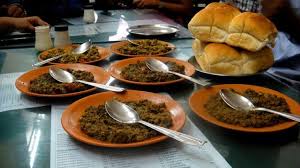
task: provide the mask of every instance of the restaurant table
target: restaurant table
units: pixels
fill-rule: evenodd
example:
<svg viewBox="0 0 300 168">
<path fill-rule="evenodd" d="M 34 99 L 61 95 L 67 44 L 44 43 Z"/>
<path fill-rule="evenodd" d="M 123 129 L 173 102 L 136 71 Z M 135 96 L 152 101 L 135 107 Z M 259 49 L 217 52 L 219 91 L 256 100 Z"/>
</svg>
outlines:
<svg viewBox="0 0 300 168">
<path fill-rule="evenodd" d="M 187 81 L 172 85 L 157 87 L 130 85 L 115 80 L 113 84 L 122 87 L 159 93 L 167 93 L 174 99 L 180 103 L 189 117 L 204 134 L 213 145 L 232 167 L 237 168 L 277 168 L 281 167 L 288 168 L 300 168 L 300 146 L 299 125 L 283 131 L 272 133 L 268 133 L 254 134 L 235 131 L 225 129 L 204 121 L 191 111 L 188 102 L 190 95 L 201 87 Z M 5 111 L 0 113 L 0 167 L 4 168 L 23 167 L 41 167 L 45 168 L 50 167 L 51 119 L 51 106 L 39 107 Z M 225 77 L 221 78 L 210 76 L 200 73 L 195 73 L 196 78 L 200 77 L 210 79 L 213 84 L 233 83 L 257 85 L 273 89 L 289 96 L 298 102 L 300 101 L 300 96 L 299 91 L 282 82 L 278 79 L 266 73 L 259 74 L 254 76 L 237 78 Z M 18 48 L 8 48 L 0 50 L 0 74 L 19 72 L 25 72 L 32 69 L 31 65 L 37 61 L 37 56 L 38 52 L 32 47 L 26 47 L 18 46 Z M 163 39 L 173 43 L 177 47 L 174 53 L 169 56 L 183 60 L 187 60 L 193 56 L 191 45 L 193 40 L 191 36 L 182 38 L 175 36 L 168 39 Z M 97 38 L 93 38 L 93 42 L 104 47 L 108 47 L 115 41 L 102 40 L 110 34 L 103 35 L 87 35 L 73 36 L 71 40 L 75 43 L 79 43 L 91 37 L 97 36 Z M 96 64 L 101 67 L 107 68 L 111 63 L 125 58 L 117 55 L 112 55 L 107 59 Z M 134 20 L 143 19 L 143 10 L 138 11 L 123 11 L 127 18 Z M 176 24 L 161 14 L 156 14 L 146 19 L 158 19 L 170 24 Z M 55 100 L 48 100 L 51 102 L 59 101 L 61 103 L 68 102 L 72 102 L 81 98 L 82 96 L 72 98 Z M 121 17 L 123 10 L 113 11 L 111 12 L 116 13 L 115 17 Z M 117 20 L 110 20 L 107 22 L 117 22 Z M 0 95 L 4 91 L 0 89 Z M 38 136 L 34 133 L 39 132 Z M 15 84 L 11 83 L 12 87 Z"/>
</svg>

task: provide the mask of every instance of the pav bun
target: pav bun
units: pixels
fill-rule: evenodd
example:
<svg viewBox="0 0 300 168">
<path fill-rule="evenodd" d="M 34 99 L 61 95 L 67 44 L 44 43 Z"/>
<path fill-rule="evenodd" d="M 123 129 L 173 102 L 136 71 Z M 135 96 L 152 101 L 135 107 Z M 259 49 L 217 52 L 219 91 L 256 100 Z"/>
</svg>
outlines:
<svg viewBox="0 0 300 168">
<path fill-rule="evenodd" d="M 237 48 L 232 47 L 228 45 L 220 43 L 204 43 L 197 39 L 195 39 L 192 47 L 197 61 L 203 71 L 214 73 L 229 75 L 237 75 L 235 76 L 254 74 L 260 71 L 267 69 L 272 66 L 274 60 L 273 56 L 272 51 L 269 47 L 265 47 L 259 51 L 253 52 Z"/>
<path fill-rule="evenodd" d="M 228 36 L 226 40 L 226 43 L 232 46 L 240 47 L 246 49 L 250 51 L 257 51 L 261 49 L 268 44 L 271 44 L 273 47 L 275 43 L 275 39 L 277 35 L 277 30 L 275 26 L 271 21 L 261 14 L 257 13 L 248 12 L 244 12 L 233 18 L 229 27 L 229 32 Z"/>
<path fill-rule="evenodd" d="M 238 9 L 229 5 L 222 3 L 218 3 L 214 2 L 216 3 L 210 3 L 207 7 L 196 14 L 191 20 L 188 25 L 188 27 L 191 32 L 194 36 L 196 38 L 202 41 L 213 42 L 221 42 L 219 43 L 225 42 L 226 39 L 228 34 L 229 28 L 230 23 L 233 18 L 241 13 Z"/>
<path fill-rule="evenodd" d="M 238 47 L 251 51 L 257 51 L 269 44 L 274 45 L 277 34 L 277 30 L 275 26 L 271 21 L 261 14 L 258 13 L 246 12 L 241 13 L 238 9 L 230 5 L 223 3 L 214 2 L 210 4 L 205 8 L 197 13 L 191 20 L 188 25 L 188 28 L 195 38 L 200 40 L 204 42 L 209 42 L 226 43 L 230 45 Z"/>
</svg>

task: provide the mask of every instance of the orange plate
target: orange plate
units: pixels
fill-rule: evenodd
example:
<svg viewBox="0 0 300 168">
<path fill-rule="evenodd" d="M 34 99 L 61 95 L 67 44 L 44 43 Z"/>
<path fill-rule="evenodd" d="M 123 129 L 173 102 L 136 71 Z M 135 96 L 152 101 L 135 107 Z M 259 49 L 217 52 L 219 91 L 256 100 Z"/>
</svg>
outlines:
<svg viewBox="0 0 300 168">
<path fill-rule="evenodd" d="M 126 41 L 122 41 L 114 43 L 111 46 L 111 52 L 118 55 L 130 57 L 134 57 L 149 56 L 160 56 L 169 54 L 175 50 L 175 45 L 171 44 L 173 43 L 164 42 L 166 41 L 162 41 L 158 40 L 162 43 L 168 44 L 172 49 L 170 51 L 163 53 L 152 55 L 133 55 L 125 54 L 121 53 L 118 49 L 123 46 L 128 44 L 130 42 Z M 131 41 L 135 42 L 136 41 L 140 41 L 138 40 L 131 40 Z"/>
<path fill-rule="evenodd" d="M 300 115 L 300 107 L 298 103 L 292 99 L 285 95 L 279 92 L 266 88 L 252 85 L 236 84 L 225 84 L 223 85 L 217 85 L 207 88 L 201 89 L 197 91 L 191 96 L 189 100 L 189 104 L 193 112 L 194 112 L 203 119 L 209 122 L 222 127 L 229 129 L 245 132 L 252 132 L 256 133 L 269 132 L 273 132 L 283 130 L 291 127 L 297 124 L 297 122 L 291 121 L 267 127 L 259 128 L 243 127 L 226 123 L 223 122 L 218 120 L 212 116 L 205 110 L 204 105 L 208 100 L 210 96 L 216 95 L 220 89 L 232 88 L 233 89 L 239 92 L 242 92 L 249 88 L 260 92 L 272 94 L 276 95 L 285 99 L 290 107 L 291 113 Z"/>
<path fill-rule="evenodd" d="M 16 80 L 15 85 L 18 90 L 25 94 L 30 96 L 47 97 L 66 97 L 75 96 L 87 93 L 96 90 L 96 88 L 94 87 L 90 89 L 78 92 L 69 93 L 63 94 L 57 94 L 53 95 L 47 94 L 42 94 L 36 93 L 29 91 L 29 89 L 30 81 L 45 73 L 48 73 L 50 65 L 45 67 L 41 67 L 37 69 L 32 70 L 22 75 Z M 59 64 L 55 65 L 51 65 L 54 66 L 59 67 L 65 69 L 69 68 L 70 69 L 78 70 L 87 71 L 92 73 L 96 82 L 96 83 L 100 83 L 105 84 L 109 80 L 110 76 L 105 70 L 99 67 L 91 65 L 83 64 Z"/>
<path fill-rule="evenodd" d="M 105 59 L 111 55 L 111 51 L 107 48 L 99 47 L 101 46 L 96 46 L 98 49 L 98 51 L 101 56 L 99 59 L 93 61 L 83 62 L 80 63 L 84 64 L 92 64 Z M 48 54 L 48 52 L 52 50 L 56 50 L 58 48 L 54 48 L 44 51 L 40 54 L 39 53 L 38 59 L 39 61 L 43 61 L 45 59 L 42 59 L 43 56 L 47 54 Z M 73 46 L 78 46 L 77 44 L 73 44 L 73 45 L 65 47 L 65 48 L 69 48 Z M 49 62 L 49 64 L 60 64 L 62 63 Z"/>
<path fill-rule="evenodd" d="M 130 64 L 135 64 L 139 61 L 143 61 L 149 58 L 150 57 L 138 57 L 134 58 L 131 58 L 122 60 L 114 63 L 110 65 L 109 70 L 108 70 L 112 76 L 121 81 L 128 83 L 142 85 L 163 85 L 170 84 L 182 81 L 185 80 L 182 78 L 178 78 L 180 79 L 170 81 L 162 82 L 139 82 L 127 80 L 123 78 L 120 74 L 123 68 L 129 65 Z M 195 72 L 195 68 L 190 63 L 180 60 L 174 58 L 166 57 L 151 57 L 157 59 L 163 62 L 168 62 L 166 61 L 174 62 L 179 65 L 183 65 L 185 68 L 185 75 L 190 76 L 192 76 Z"/>
<path fill-rule="evenodd" d="M 63 112 L 61 120 L 62 125 L 65 130 L 69 135 L 78 140 L 85 143 L 98 146 L 107 147 L 118 148 L 137 147 L 151 144 L 159 142 L 168 138 L 166 136 L 162 135 L 138 142 L 123 144 L 112 143 L 98 140 L 87 135 L 81 131 L 80 127 L 79 120 L 85 109 L 90 106 L 97 106 L 103 104 L 107 101 L 116 98 L 123 101 L 135 101 L 142 100 L 146 99 L 156 104 L 161 103 L 165 103 L 168 110 L 172 114 L 173 125 L 170 129 L 178 131 L 184 126 L 185 120 L 185 113 L 182 107 L 174 100 L 170 97 L 158 94 L 147 92 L 131 90 L 127 90 L 127 91 L 121 94 L 112 92 L 105 92 L 92 95 L 81 99 L 77 101 L 72 104 Z"/>
</svg>

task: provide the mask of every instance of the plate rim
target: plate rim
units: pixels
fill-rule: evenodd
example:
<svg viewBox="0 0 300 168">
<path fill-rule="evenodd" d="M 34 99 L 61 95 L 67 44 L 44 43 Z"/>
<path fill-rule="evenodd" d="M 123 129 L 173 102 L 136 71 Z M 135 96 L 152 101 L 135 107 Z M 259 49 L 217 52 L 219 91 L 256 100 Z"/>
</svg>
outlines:
<svg viewBox="0 0 300 168">
<path fill-rule="evenodd" d="M 213 92 L 214 90 L 213 89 L 231 88 L 235 89 L 240 88 L 237 90 L 244 90 L 249 88 L 260 91 L 266 91 L 266 93 L 270 93 L 284 98 L 288 104 L 291 109 L 291 113 L 300 115 L 300 111 L 298 110 L 297 112 L 297 106 L 300 110 L 300 106 L 298 102 L 286 95 L 275 90 L 261 86 L 244 84 L 222 84 L 218 85 L 215 85 L 208 88 L 203 88 L 196 91 L 190 96 L 189 101 L 189 105 L 193 113 L 194 113 L 199 117 L 208 122 L 214 125 L 216 125 L 226 129 L 242 132 L 253 133 L 263 133 L 276 132 L 284 130 L 292 127 L 298 124 L 294 121 L 288 121 L 284 123 L 278 124 L 271 126 L 259 128 L 248 127 L 244 127 L 236 125 L 226 123 L 218 120 L 209 114 L 205 110 L 201 109 L 203 111 L 198 111 L 193 102 L 196 98 L 196 95 L 200 94 L 205 100 L 197 102 L 198 106 L 202 106 L 201 108 L 203 108 L 204 103 L 207 103 L 202 101 L 206 101 L 207 95 L 202 96 L 204 94 L 200 92 L 206 92 L 210 88 Z"/>
<path fill-rule="evenodd" d="M 117 61 L 111 64 L 110 65 L 108 69 L 109 74 L 118 80 L 126 83 L 140 85 L 148 86 L 152 86 L 165 85 L 172 84 L 186 80 L 184 78 L 180 78 L 175 80 L 162 82 L 142 82 L 132 81 L 122 78 L 121 75 L 116 72 L 116 70 L 126 66 L 119 67 L 118 69 L 117 66 L 118 68 L 120 63 L 121 64 L 125 62 L 129 62 L 129 63 L 125 65 L 128 66 L 131 61 L 137 62 L 139 60 L 145 60 L 150 58 L 148 57 L 133 57 L 135 58 L 130 58 Z M 193 65 L 185 61 L 179 59 L 167 57 L 150 57 L 163 61 L 170 61 L 178 63 L 179 61 L 180 65 L 185 65 L 185 75 L 191 76 L 195 74 L 195 69 Z M 191 72 L 188 74 L 186 73 Z"/>
<path fill-rule="evenodd" d="M 175 108 L 175 109 L 179 108 L 178 114 L 172 117 L 173 122 L 175 121 L 175 117 L 179 117 L 181 119 L 178 123 L 175 128 L 175 130 L 173 126 L 172 130 L 180 131 L 183 127 L 186 121 L 186 113 L 181 105 L 175 100 L 168 96 L 150 92 L 134 90 L 128 90 L 123 94 L 115 93 L 110 91 L 98 93 L 85 97 L 74 102 L 65 109 L 62 114 L 61 119 L 61 123 L 63 128 L 68 134 L 70 136 L 79 141 L 87 144 L 96 146 L 100 147 L 121 148 L 128 148 L 144 146 L 160 142 L 169 138 L 165 135 L 161 135 L 142 141 L 130 143 L 125 143 L 121 144 L 115 143 L 111 143 L 103 141 L 90 137 L 84 133 L 80 129 L 74 128 L 74 125 L 70 125 L 71 115 L 70 113 L 78 113 L 78 111 L 74 112 L 77 106 L 82 106 L 82 108 L 89 106 L 91 104 L 80 103 L 97 97 L 102 96 L 107 100 L 112 98 L 117 97 L 124 100 L 126 99 L 126 94 L 131 94 L 137 96 L 142 94 L 144 98 L 146 94 L 162 98 L 168 101 L 163 101 L 168 106 L 168 103 L 173 104 L 175 103 L 176 106 L 168 110 L 171 111 Z M 78 134 L 71 131 L 74 129 L 81 132 L 85 135 L 83 141 Z M 127 100 L 132 100 L 131 98 Z M 110 97 L 106 95 L 112 96 Z M 84 104 L 84 106 L 81 105 Z"/>
<path fill-rule="evenodd" d="M 50 65 L 65 64 L 92 64 L 103 60 L 111 56 L 112 53 L 111 52 L 109 48 L 102 47 L 97 45 L 93 44 L 93 46 L 96 46 L 98 50 L 99 53 L 105 52 L 104 53 L 102 58 L 102 56 L 100 53 L 101 56 L 99 59 L 92 61 L 85 62 L 79 63 L 59 63 L 51 62 L 53 61 L 46 63 Z M 50 49 L 40 52 L 42 53 L 39 53 L 37 58 L 39 62 L 43 61 L 44 59 L 41 58 L 41 56 L 50 50 L 58 49 L 59 47 L 57 48 L 55 47 Z M 69 45 L 61 48 L 64 48 L 72 46 L 77 46 L 80 44 L 73 44 Z"/>
<path fill-rule="evenodd" d="M 15 82 L 15 87 L 22 93 L 29 96 L 40 97 L 52 98 L 56 98 L 69 97 L 76 96 L 92 92 L 96 90 L 98 88 L 94 87 L 93 87 L 89 89 L 77 92 L 74 92 L 62 94 L 52 94 L 54 95 L 48 94 L 42 94 L 38 93 L 30 92 L 27 86 L 27 90 L 22 89 L 25 87 L 24 84 L 29 83 L 30 83 L 30 80 L 31 80 L 37 77 L 36 75 L 30 77 L 33 78 L 25 81 L 22 79 L 33 73 L 47 70 L 48 69 L 53 66 L 59 67 L 62 68 L 69 68 L 77 70 L 79 70 L 83 68 L 91 68 L 95 69 L 100 72 L 101 72 L 101 79 L 102 78 L 104 78 L 100 81 L 97 81 L 97 83 L 100 82 L 103 84 L 107 83 L 108 82 L 110 77 L 109 73 L 102 68 L 97 66 L 86 64 L 54 64 L 56 65 L 52 65 L 36 68 L 38 69 L 33 69 L 29 71 L 26 72 L 17 78 Z M 95 77 L 95 73 L 93 73 L 94 77 Z M 100 75 L 100 74 L 96 74 L 96 75 Z"/>
<path fill-rule="evenodd" d="M 110 50 L 113 54 L 115 54 L 120 56 L 131 57 L 146 57 L 161 56 L 165 56 L 175 51 L 176 47 L 175 45 L 169 42 L 164 41 L 160 40 L 157 41 L 164 43 L 165 44 L 167 44 L 171 47 L 171 50 L 165 53 L 158 54 L 152 55 L 145 55 L 141 54 L 139 55 L 135 55 L 125 54 L 118 51 L 119 48 L 124 45 L 130 43 L 125 40 L 117 42 L 116 42 L 112 44 L 111 43 Z M 130 41 L 136 42 L 135 41 L 145 40 L 149 40 L 147 39 L 135 39 Z"/>
<path fill-rule="evenodd" d="M 148 36 L 160 36 L 174 34 L 180 31 L 179 27 L 174 25 L 168 24 L 143 24 L 141 25 L 137 25 L 131 26 L 126 29 L 128 33 L 135 35 Z M 151 27 L 155 27 L 155 25 L 164 26 L 164 27 L 168 27 L 176 29 L 176 31 L 174 32 L 169 33 L 155 34 L 154 35 L 148 34 L 139 33 L 135 33 L 130 30 L 135 29 L 136 29 L 140 27 L 147 27 L 147 26 Z"/>
</svg>

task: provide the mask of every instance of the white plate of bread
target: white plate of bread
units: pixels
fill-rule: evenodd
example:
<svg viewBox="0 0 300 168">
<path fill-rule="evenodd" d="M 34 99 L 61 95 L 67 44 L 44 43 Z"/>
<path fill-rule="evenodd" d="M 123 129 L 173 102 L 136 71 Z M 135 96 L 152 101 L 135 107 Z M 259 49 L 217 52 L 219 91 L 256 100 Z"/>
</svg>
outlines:
<svg viewBox="0 0 300 168">
<path fill-rule="evenodd" d="M 274 24 L 266 17 L 259 13 L 245 12 L 241 12 L 236 8 L 230 5 L 224 3 L 212 2 L 205 8 L 197 13 L 191 20 L 187 26 L 195 38 L 192 46 L 196 61 L 200 66 L 202 71 L 212 75 L 225 76 L 246 76 L 256 74 L 266 70 L 272 66 L 274 62 L 274 59 L 271 47 L 274 46 L 277 34 L 277 30 Z"/>
</svg>

